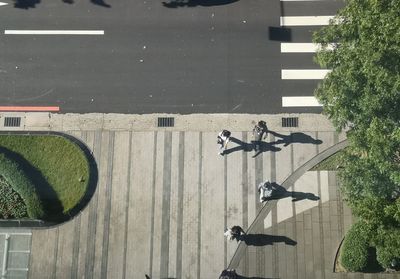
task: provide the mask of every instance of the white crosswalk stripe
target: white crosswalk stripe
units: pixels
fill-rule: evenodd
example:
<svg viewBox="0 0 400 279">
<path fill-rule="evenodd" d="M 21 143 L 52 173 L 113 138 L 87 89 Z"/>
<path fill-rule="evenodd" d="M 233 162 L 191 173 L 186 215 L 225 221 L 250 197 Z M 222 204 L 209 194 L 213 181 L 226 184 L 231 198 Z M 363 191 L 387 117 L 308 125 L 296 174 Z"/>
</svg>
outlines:
<svg viewBox="0 0 400 279">
<path fill-rule="evenodd" d="M 280 17 L 280 25 L 283 26 L 318 26 L 329 25 L 329 21 L 335 17 L 333 16 L 282 16 L 284 17 Z"/>
<path fill-rule="evenodd" d="M 323 69 L 306 69 L 308 70 L 302 69 L 282 69 L 281 72 L 281 78 L 283 79 L 304 80 L 315 80 L 324 79 L 325 77 L 331 70 Z"/>
<path fill-rule="evenodd" d="M 321 107 L 322 105 L 318 102 L 316 98 L 311 96 L 307 97 L 301 96 L 293 96 L 289 97 L 282 97 L 282 107 Z"/>
<path fill-rule="evenodd" d="M 314 53 L 321 48 L 321 44 L 309 43 L 281 43 L 281 53 Z M 332 43 L 331 45 L 328 45 L 327 49 L 332 51 L 333 47 L 334 47 Z"/>
<path fill-rule="evenodd" d="M 329 69 L 321 69 L 313 63 L 310 54 L 316 53 L 321 47 L 321 44 L 312 43 L 309 36 L 301 42 L 296 36 L 292 36 L 299 30 L 301 35 L 307 27 L 310 32 L 327 25 L 334 19 L 334 15 L 337 11 L 339 5 L 333 4 L 331 0 L 280 0 L 280 2 L 285 2 L 286 7 L 290 8 L 281 10 L 287 14 L 282 14 L 280 18 L 280 27 L 290 30 L 291 35 L 291 39 L 280 44 L 280 50 L 283 58 L 283 62 L 281 68 L 281 78 L 283 83 L 282 102 L 282 107 L 292 108 L 299 107 L 320 107 L 322 106 L 313 95 L 313 86 L 316 86 L 316 82 L 324 79 L 331 70 Z M 336 45 L 332 44 L 327 47 L 327 50 L 333 50 Z M 309 57 L 311 58 L 309 63 L 304 59 Z M 303 62 L 296 63 L 296 59 Z M 321 14 L 317 14 L 319 10 Z"/>
</svg>

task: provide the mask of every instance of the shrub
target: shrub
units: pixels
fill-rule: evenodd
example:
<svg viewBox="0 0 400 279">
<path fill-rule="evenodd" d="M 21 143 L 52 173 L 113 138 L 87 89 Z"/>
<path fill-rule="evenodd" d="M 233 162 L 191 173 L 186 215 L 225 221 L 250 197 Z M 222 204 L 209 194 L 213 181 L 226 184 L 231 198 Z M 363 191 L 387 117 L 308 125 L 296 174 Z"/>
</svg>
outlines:
<svg viewBox="0 0 400 279">
<path fill-rule="evenodd" d="M 44 215 L 44 211 L 42 203 L 36 191 L 35 186 L 17 162 L 7 157 L 4 153 L 0 153 L 0 173 L 12 188 L 16 192 L 20 195 L 26 205 L 27 211 L 29 217 L 35 219 L 42 219 Z"/>
<path fill-rule="evenodd" d="M 390 267 L 392 260 L 396 259 L 400 259 L 400 228 L 392 228 L 390 229 L 382 229 L 378 230 L 378 234 L 376 246 L 377 250 L 377 259 L 380 264 L 385 268 Z"/>
<path fill-rule="evenodd" d="M 347 233 L 344 240 L 341 252 L 340 261 L 343 267 L 344 267 L 349 271 L 362 271 L 366 267 L 368 260 L 368 255 L 369 241 L 372 231 L 372 227 L 363 220 L 359 220 L 358 222 L 354 224 Z"/>
<path fill-rule="evenodd" d="M 21 218 L 28 217 L 27 212 L 26 206 L 22 199 L 18 193 L 14 191 L 10 185 L 5 181 L 3 177 L 0 176 L 0 218 L 7 219 L 14 218 Z"/>
</svg>

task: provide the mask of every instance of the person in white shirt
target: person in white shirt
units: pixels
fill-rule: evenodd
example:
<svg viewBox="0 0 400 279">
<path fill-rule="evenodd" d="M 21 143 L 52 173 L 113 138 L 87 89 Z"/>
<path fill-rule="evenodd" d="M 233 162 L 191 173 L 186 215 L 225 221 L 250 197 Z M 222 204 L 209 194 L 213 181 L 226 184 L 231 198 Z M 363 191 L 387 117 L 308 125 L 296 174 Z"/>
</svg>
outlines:
<svg viewBox="0 0 400 279">
<path fill-rule="evenodd" d="M 218 134 L 217 139 L 217 144 L 220 145 L 218 154 L 223 156 L 228 144 L 230 140 L 231 132 L 227 130 L 223 130 Z"/>
</svg>

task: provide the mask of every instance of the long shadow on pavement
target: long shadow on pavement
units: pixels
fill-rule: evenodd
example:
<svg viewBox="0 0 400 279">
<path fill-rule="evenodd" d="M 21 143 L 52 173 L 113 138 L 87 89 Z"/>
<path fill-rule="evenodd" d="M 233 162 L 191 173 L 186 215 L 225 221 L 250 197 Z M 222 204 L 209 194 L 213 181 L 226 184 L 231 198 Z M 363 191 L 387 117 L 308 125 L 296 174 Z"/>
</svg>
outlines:
<svg viewBox="0 0 400 279">
<path fill-rule="evenodd" d="M 319 197 L 312 193 L 301 192 L 295 191 L 288 191 L 283 187 L 274 182 L 272 184 L 273 189 L 272 196 L 268 198 L 265 199 L 268 200 L 273 200 L 282 199 L 287 197 L 291 197 L 292 198 L 292 202 L 295 202 L 300 201 L 306 199 L 316 201 L 320 199 Z"/>
<path fill-rule="evenodd" d="M 292 133 L 288 135 L 281 134 L 270 130 L 267 132 L 277 137 L 281 138 L 280 139 L 274 142 L 269 143 L 272 144 L 284 144 L 285 147 L 292 143 L 315 144 L 319 145 L 323 142 L 319 139 L 315 139 L 308 135 L 300 132 Z"/>
<path fill-rule="evenodd" d="M 224 155 L 229 154 L 233 152 L 240 151 L 250 152 L 253 151 L 255 146 L 255 142 L 251 142 L 251 143 L 244 142 L 234 137 L 230 137 L 230 141 L 239 145 L 224 151 Z M 260 148 L 260 150 L 252 157 L 256 157 L 259 154 L 263 152 L 271 151 L 272 152 L 276 152 L 281 150 L 281 148 L 277 147 L 276 147 L 272 144 L 264 142 L 259 142 Z"/>
<path fill-rule="evenodd" d="M 239 236 L 239 240 L 240 240 L 249 246 L 261 246 L 272 245 L 275 243 L 279 243 L 283 242 L 287 245 L 293 246 L 297 245 L 297 242 L 285 236 L 272 235 L 264 234 L 245 234 L 247 235 L 243 235 Z"/>
</svg>

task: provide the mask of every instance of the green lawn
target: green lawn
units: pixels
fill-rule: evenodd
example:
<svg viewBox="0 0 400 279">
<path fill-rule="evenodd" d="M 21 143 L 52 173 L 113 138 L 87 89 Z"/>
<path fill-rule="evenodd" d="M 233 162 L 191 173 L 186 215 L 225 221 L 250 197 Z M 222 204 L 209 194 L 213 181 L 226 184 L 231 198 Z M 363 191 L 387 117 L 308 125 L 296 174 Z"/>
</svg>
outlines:
<svg viewBox="0 0 400 279">
<path fill-rule="evenodd" d="M 341 159 L 341 155 L 343 151 L 338 151 L 338 152 L 334 154 L 322 161 L 318 164 L 314 166 L 311 170 L 312 171 L 336 171 L 338 167 L 339 166 L 340 166 Z"/>
<path fill-rule="evenodd" d="M 87 159 L 81 149 L 75 144 L 69 140 L 60 136 L 47 135 L 43 136 L 0 135 L 0 147 L 3 147 L 15 153 L 16 157 L 20 156 L 28 162 L 35 170 L 35 176 L 39 176 L 39 181 L 36 177 L 36 182 L 41 181 L 41 184 L 46 184 L 51 187 L 54 191 L 48 191 L 56 195 L 61 204 L 63 213 L 66 213 L 79 203 L 85 193 L 88 186 L 89 174 L 89 164 Z"/>
</svg>

